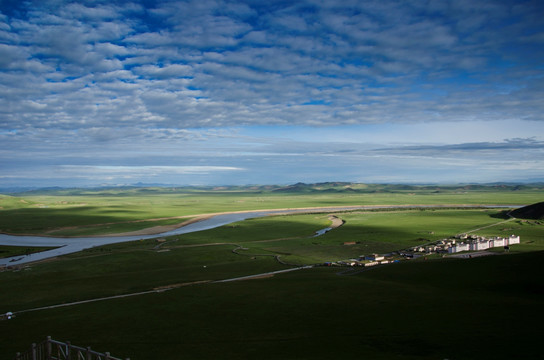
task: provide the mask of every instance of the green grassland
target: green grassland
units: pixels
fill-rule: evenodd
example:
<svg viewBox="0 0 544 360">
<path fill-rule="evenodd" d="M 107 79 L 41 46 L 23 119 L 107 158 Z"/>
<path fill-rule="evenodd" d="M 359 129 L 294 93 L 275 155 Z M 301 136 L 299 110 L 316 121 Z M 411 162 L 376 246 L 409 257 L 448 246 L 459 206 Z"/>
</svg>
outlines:
<svg viewBox="0 0 544 360">
<path fill-rule="evenodd" d="M 256 218 L 205 231 L 169 237 L 160 243 L 154 239 L 102 246 L 12 271 L 0 272 L 0 313 L 150 290 L 170 286 L 177 287 L 170 291 L 17 314 L 16 319 L 0 322 L 0 359 L 11 359 L 15 353 L 48 336 L 131 359 L 317 359 L 349 357 L 375 359 L 491 359 L 538 358 L 543 290 L 540 266 L 544 255 L 544 221 L 508 220 L 501 209 L 448 209 L 437 210 L 363 211 L 336 213 L 346 223 L 320 237 L 312 237 L 315 231 L 329 226 L 328 214 L 302 214 Z M 265 208 L 374 204 L 527 204 L 543 200 L 543 191 L 536 189 L 464 189 L 469 193 L 458 194 L 459 189 L 423 189 L 414 195 L 414 188 L 355 187 L 346 194 L 346 185 L 301 187 L 275 192 L 271 189 L 229 189 L 209 195 L 196 188 L 168 195 L 158 190 L 145 194 L 133 189 L 91 193 L 43 194 L 22 197 L 0 197 L 2 212 L 6 212 L 20 232 L 49 230 L 52 224 L 89 225 L 124 221 L 213 212 Z M 522 243 L 499 255 L 470 259 L 421 259 L 345 273 L 346 268 L 318 267 L 281 274 L 269 278 L 225 283 L 211 281 L 293 268 L 276 260 L 294 264 L 312 264 L 407 248 L 478 228 L 477 235 L 520 235 Z M 43 223 L 19 219 L 11 210 L 25 216 L 43 210 Z M 81 209 L 69 222 L 70 209 Z M 79 231 L 98 230 L 91 226 Z"/>
<path fill-rule="evenodd" d="M 540 252 L 462 260 L 415 262 L 396 264 L 349 276 L 338 276 L 334 269 L 324 268 L 302 270 L 266 279 L 218 284 L 204 284 L 182 287 L 165 292 L 21 314 L 13 320 L 0 322 L 1 337 L 2 359 L 11 359 L 13 353 L 48 335 L 134 359 L 321 359 L 346 357 L 376 359 L 535 359 L 540 357 L 540 339 L 542 292 L 540 265 L 543 256 Z M 61 284 L 57 283 L 50 288 L 51 293 Z"/>
<path fill-rule="evenodd" d="M 170 219 L 146 221 L 136 220 L 136 222 L 131 222 L 121 221 L 117 223 L 98 224 L 94 224 L 82 226 L 69 227 L 65 228 L 51 229 L 47 231 L 47 236 L 71 237 L 88 236 L 95 236 L 115 234 L 120 234 L 158 226 L 177 225 L 184 221 L 189 220 L 191 217 L 183 218 L 178 217 Z"/>
<path fill-rule="evenodd" d="M 131 221 L 144 220 L 222 212 L 270 209 L 359 205 L 457 204 L 492 204 L 525 205 L 540 201 L 544 198 L 542 187 L 534 186 L 453 186 L 449 187 L 348 184 L 327 183 L 319 185 L 303 185 L 281 188 L 261 187 L 204 189 L 182 188 L 143 188 L 84 190 L 63 190 L 30 192 L 14 196 L 0 195 L 0 232 L 38 234 L 50 231 L 57 235 L 87 235 L 133 231 L 147 227 L 151 224 Z M 82 232 L 63 229 L 74 226 L 88 227 Z M 125 223 L 121 226 L 112 226 L 112 223 Z"/>
<path fill-rule="evenodd" d="M 10 257 L 22 255 L 26 255 L 43 251 L 50 250 L 53 248 L 49 247 L 31 247 L 11 246 L 0 246 L 0 258 Z"/>
<path fill-rule="evenodd" d="M 386 253 L 428 243 L 479 228 L 499 223 L 496 227 L 487 228 L 474 234 L 493 236 L 507 236 L 512 233 L 523 234 L 523 247 L 532 250 L 544 250 L 544 226 L 539 223 L 530 223 L 514 220 L 504 223 L 504 210 L 492 209 L 478 209 L 460 210 L 456 209 L 434 210 L 425 210 L 345 212 L 335 214 L 345 221 L 344 225 L 319 237 L 311 237 L 315 231 L 328 226 L 327 214 L 289 215 L 252 219 L 224 227 L 203 232 L 192 233 L 177 237 L 173 237 L 174 241 L 168 242 L 163 248 L 173 248 L 196 244 L 205 244 L 210 242 L 236 244 L 248 249 L 240 252 L 249 256 L 258 254 L 279 255 L 285 262 L 302 265 L 353 258 L 374 253 Z M 356 244 L 343 245 L 348 242 Z M 518 222 L 524 224 L 519 227 Z"/>
</svg>

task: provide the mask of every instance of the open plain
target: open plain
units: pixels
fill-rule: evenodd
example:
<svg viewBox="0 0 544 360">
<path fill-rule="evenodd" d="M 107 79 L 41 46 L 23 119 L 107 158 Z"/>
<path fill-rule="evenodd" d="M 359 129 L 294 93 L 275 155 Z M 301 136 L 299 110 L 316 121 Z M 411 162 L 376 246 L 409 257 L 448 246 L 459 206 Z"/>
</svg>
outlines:
<svg viewBox="0 0 544 360">
<path fill-rule="evenodd" d="M 229 358 L 309 359 L 351 356 L 378 359 L 435 359 L 536 358 L 543 286 L 539 268 L 544 252 L 544 224 L 538 220 L 508 219 L 508 206 L 522 206 L 542 200 L 542 189 L 536 187 L 519 190 L 486 187 L 479 189 L 444 188 L 370 189 L 358 193 L 321 185 L 337 192 L 240 190 L 215 192 L 188 191 L 169 194 L 132 189 L 128 191 L 104 190 L 86 194 L 21 194 L 1 197 L 3 232 L 74 236 L 140 231 L 147 227 L 190 220 L 196 214 L 262 209 L 387 204 L 407 207 L 335 212 L 334 217 L 343 221 L 333 229 L 316 237 L 315 232 L 332 225 L 331 213 L 290 214 L 251 219 L 204 231 L 102 246 L 39 263 L 8 269 L 0 273 L 0 312 L 12 311 L 16 316 L 10 321 L 0 321 L 2 358 L 8 359 L 48 336 L 132 359 Z M 320 265 L 372 254 L 387 254 L 476 229 L 475 233 L 488 236 L 521 235 L 521 244 L 493 251 L 500 255 L 466 259 L 443 258 L 437 255 L 355 271 L 350 268 Z M 501 205 L 505 208 L 460 208 L 461 204 Z M 420 209 L 407 205 L 440 204 L 444 208 Z M 220 282 L 238 277 L 238 281 Z"/>
</svg>

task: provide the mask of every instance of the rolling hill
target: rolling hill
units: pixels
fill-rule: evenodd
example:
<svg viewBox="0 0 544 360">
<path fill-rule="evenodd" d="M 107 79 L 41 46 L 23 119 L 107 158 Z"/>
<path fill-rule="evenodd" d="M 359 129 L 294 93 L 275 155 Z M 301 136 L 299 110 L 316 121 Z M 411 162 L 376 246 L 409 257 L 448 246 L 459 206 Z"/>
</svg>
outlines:
<svg viewBox="0 0 544 360">
<path fill-rule="evenodd" d="M 510 214 L 514 217 L 522 219 L 527 219 L 540 220 L 544 219 L 544 202 L 541 202 L 530 205 L 514 210 Z"/>
</svg>

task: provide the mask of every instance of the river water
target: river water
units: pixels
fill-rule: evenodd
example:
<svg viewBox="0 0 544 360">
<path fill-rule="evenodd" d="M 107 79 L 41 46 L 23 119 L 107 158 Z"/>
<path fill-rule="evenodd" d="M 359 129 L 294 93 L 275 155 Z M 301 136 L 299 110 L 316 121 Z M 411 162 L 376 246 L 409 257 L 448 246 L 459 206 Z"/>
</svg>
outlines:
<svg viewBox="0 0 544 360">
<path fill-rule="evenodd" d="M 5 265 L 18 265 L 76 252 L 93 247 L 110 244 L 177 235 L 206 230 L 247 219 L 265 216 L 273 213 L 261 212 L 249 212 L 245 213 L 224 214 L 219 215 L 181 227 L 177 229 L 159 234 L 147 235 L 119 236 L 89 237 L 61 238 L 33 236 L 21 236 L 0 234 L 0 245 L 31 247 L 58 247 L 58 248 L 28 255 L 0 259 L 0 266 Z"/>
<path fill-rule="evenodd" d="M 163 233 L 150 235 L 120 236 L 88 237 L 61 238 L 33 236 L 21 236 L 0 234 L 0 245 L 30 247 L 58 247 L 54 249 L 33 254 L 0 259 L 0 266 L 8 266 L 19 265 L 77 252 L 90 248 L 110 244 L 177 235 L 206 230 L 218 227 L 243 220 L 271 215 L 302 213 L 319 213 L 358 210 L 364 210 L 396 208 L 442 208 L 446 207 L 479 208 L 515 208 L 520 207 L 515 205 L 489 205 L 485 206 L 479 205 L 419 205 L 393 206 L 386 205 L 382 206 L 356 206 L 321 208 L 276 210 L 222 214 Z M 316 236 L 326 233 L 330 228 L 317 231 Z"/>
</svg>

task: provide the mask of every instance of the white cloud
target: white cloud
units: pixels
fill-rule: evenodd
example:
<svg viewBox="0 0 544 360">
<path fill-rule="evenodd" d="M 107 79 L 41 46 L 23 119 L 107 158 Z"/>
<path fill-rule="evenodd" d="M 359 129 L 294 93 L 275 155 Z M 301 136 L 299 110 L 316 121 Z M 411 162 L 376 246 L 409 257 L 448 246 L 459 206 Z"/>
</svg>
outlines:
<svg viewBox="0 0 544 360">
<path fill-rule="evenodd" d="M 298 126 L 315 135 L 313 127 L 323 127 L 322 139 L 335 137 L 346 143 L 348 139 L 364 144 L 399 145 L 435 143 L 439 145 L 500 141 L 510 137 L 528 137 L 542 133 L 544 86 L 541 68 L 543 61 L 541 3 L 505 0 L 497 3 L 474 1 L 452 1 L 425 3 L 418 1 L 306 1 L 294 3 L 233 2 L 220 0 L 154 2 L 146 8 L 139 2 L 74 2 L 58 0 L 21 3 L 18 11 L 5 11 L 0 3 L 0 104 L 0 138 L 6 140 L 0 148 L 16 158 L 15 145 L 23 155 L 62 156 L 57 149 L 71 149 L 79 155 L 86 149 L 99 152 L 104 159 L 108 151 L 126 159 L 138 148 L 150 158 L 158 155 L 153 146 L 173 150 L 180 141 L 176 154 L 198 148 L 203 154 L 243 153 L 217 136 L 193 130 L 251 126 Z M 293 152 L 247 150 L 255 157 L 279 153 L 305 154 L 305 143 Z M 323 152 L 333 157 L 342 149 L 329 140 Z M 297 140 L 305 139 L 303 134 L 297 134 Z M 26 146 L 15 144 L 14 137 Z M 224 146 L 222 153 L 215 141 Z M 367 147 L 357 147 L 359 154 Z"/>
<path fill-rule="evenodd" d="M 88 7 L 82 4 L 75 3 L 71 3 L 63 7 L 60 13 L 66 17 L 71 17 L 81 19 L 104 20 L 117 18 L 119 15 L 116 10 L 118 10 L 110 6 L 104 6 Z"/>
<path fill-rule="evenodd" d="M 28 18 L 9 18 L 13 27 L 12 38 L 2 49 L 5 68 L 45 74 L 29 83 L 33 90 L 19 98 L 47 104 L 76 128 L 81 124 L 79 111 L 68 111 L 89 106 L 78 103 L 84 98 L 69 96 L 64 100 L 62 110 L 48 102 L 50 98 L 48 79 L 61 78 L 66 83 L 75 82 L 74 86 L 62 85 L 66 90 L 83 85 L 95 89 L 84 94 L 91 103 L 104 101 L 92 97 L 107 88 L 112 97 L 144 106 L 144 112 L 158 119 L 167 116 L 166 123 L 181 123 L 174 115 L 181 109 L 192 109 L 183 126 L 210 126 L 210 119 L 222 125 L 262 123 L 323 125 L 386 122 L 452 121 L 456 120 L 530 118 L 539 121 L 542 107 L 537 100 L 544 90 L 537 86 L 536 70 L 526 69 L 526 75 L 520 77 L 502 69 L 484 68 L 497 54 L 500 44 L 516 41 L 514 34 L 494 33 L 481 19 L 482 14 L 490 15 L 496 25 L 508 16 L 501 6 L 472 6 L 472 13 L 460 6 L 425 8 L 416 2 L 395 6 L 370 2 L 345 5 L 323 3 L 315 4 L 317 11 L 309 13 L 296 6 L 266 10 L 260 15 L 246 4 L 225 4 L 220 1 L 163 3 L 148 11 L 153 26 L 145 26 L 141 6 L 128 3 L 122 6 L 70 4 L 64 7 L 50 4 L 43 8 L 37 6 L 28 12 Z M 154 97 L 158 85 L 174 93 L 186 90 L 199 89 L 193 96 L 172 97 L 170 103 L 163 102 L 160 109 L 146 99 Z M 528 92 L 510 94 L 507 102 L 497 96 L 497 85 L 523 83 L 535 100 L 527 106 Z M 484 28 L 477 39 L 465 29 Z M 115 114 L 104 114 L 95 108 L 95 116 L 113 119 Z M 476 86 L 456 80 L 459 72 Z M 24 102 L 17 106 L 18 116 L 25 117 Z M 530 18 L 529 10 L 517 10 L 520 18 Z M 461 71 L 485 70 L 482 74 L 463 75 Z M 191 82 L 181 84 L 176 80 L 191 77 Z M 210 114 L 221 107 L 223 114 Z M 125 83 L 115 82 L 115 75 Z M 514 61 L 524 61 L 519 55 Z M 301 108 L 302 104 L 317 104 Z M 449 82 L 440 79 L 455 79 Z"/>
<path fill-rule="evenodd" d="M 144 75 L 153 78 L 164 79 L 182 77 L 190 77 L 193 73 L 193 69 L 191 66 L 179 64 L 171 64 L 160 67 L 153 65 L 146 65 L 134 68 L 133 72 L 138 75 Z"/>
<path fill-rule="evenodd" d="M 236 167 L 220 166 L 111 166 L 97 166 L 75 165 L 63 165 L 59 167 L 60 171 L 71 173 L 77 173 L 81 175 L 88 173 L 100 174 L 100 176 L 113 175 L 130 175 L 139 176 L 143 173 L 149 173 L 153 175 L 156 175 L 164 173 L 179 174 L 199 174 L 220 171 L 239 171 L 244 169 Z"/>
</svg>

